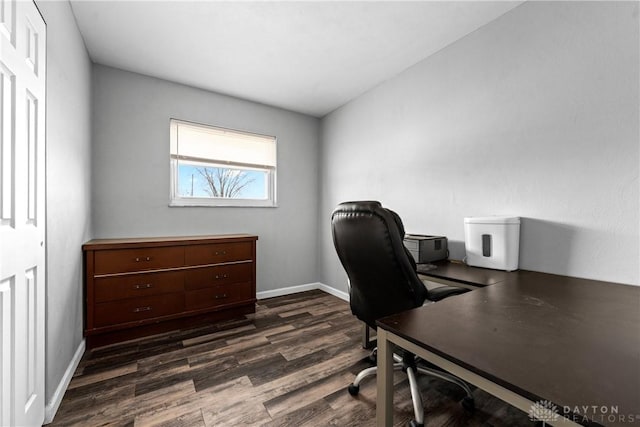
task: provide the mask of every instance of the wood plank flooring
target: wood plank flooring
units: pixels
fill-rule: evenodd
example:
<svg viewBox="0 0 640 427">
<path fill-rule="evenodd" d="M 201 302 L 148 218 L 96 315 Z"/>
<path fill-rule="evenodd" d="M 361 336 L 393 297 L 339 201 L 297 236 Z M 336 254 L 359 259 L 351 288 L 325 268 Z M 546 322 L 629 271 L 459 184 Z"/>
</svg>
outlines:
<svg viewBox="0 0 640 427">
<path fill-rule="evenodd" d="M 357 372 L 369 365 L 368 352 L 360 346 L 361 324 L 351 315 L 348 303 L 321 291 L 311 291 L 259 301 L 254 315 L 203 328 L 173 332 L 96 349 L 85 354 L 67 390 L 52 426 L 266 426 L 375 426 L 375 379 L 371 378 L 362 383 L 359 396 L 353 398 L 345 391 Z M 479 390 L 475 389 L 476 411 L 471 416 L 458 404 L 465 394 L 457 387 L 436 379 L 420 375 L 420 385 L 424 402 L 426 426 L 534 426 L 526 414 Z M 402 373 L 396 373 L 395 422 L 397 426 L 406 426 L 413 416 L 408 380 Z"/>
</svg>

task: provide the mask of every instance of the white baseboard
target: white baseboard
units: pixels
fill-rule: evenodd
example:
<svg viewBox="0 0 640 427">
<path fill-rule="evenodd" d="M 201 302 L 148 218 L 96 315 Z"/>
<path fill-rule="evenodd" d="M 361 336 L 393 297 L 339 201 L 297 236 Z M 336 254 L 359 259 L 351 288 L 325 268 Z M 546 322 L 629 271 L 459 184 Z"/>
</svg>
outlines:
<svg viewBox="0 0 640 427">
<path fill-rule="evenodd" d="M 52 422 L 55 416 L 70 382 L 80 362 L 85 351 L 86 341 L 83 339 L 77 349 L 53 395 L 45 408 L 45 415 L 44 424 L 48 424 Z"/>
<path fill-rule="evenodd" d="M 320 283 L 310 283 L 306 284 L 272 290 L 257 292 L 255 297 L 258 299 L 263 299 L 281 296 L 312 290 L 319 288 Z"/>
<path fill-rule="evenodd" d="M 328 293 L 346 301 L 349 301 L 349 295 L 346 293 L 319 282 L 305 284 L 267 291 L 257 292 L 256 299 L 263 299 L 287 295 L 312 290 L 318 289 Z"/>
<path fill-rule="evenodd" d="M 321 283 L 318 284 L 320 285 L 318 289 L 322 290 L 343 300 L 348 302 L 349 300 L 349 294 L 343 291 L 338 290 L 325 284 Z"/>
</svg>

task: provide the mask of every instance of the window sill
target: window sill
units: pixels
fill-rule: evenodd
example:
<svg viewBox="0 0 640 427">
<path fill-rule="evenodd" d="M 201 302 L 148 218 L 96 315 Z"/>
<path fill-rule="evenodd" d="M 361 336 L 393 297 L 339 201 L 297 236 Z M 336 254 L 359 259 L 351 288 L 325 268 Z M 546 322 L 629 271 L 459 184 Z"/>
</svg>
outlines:
<svg viewBox="0 0 640 427">
<path fill-rule="evenodd" d="M 222 208 L 231 207 L 254 208 L 276 208 L 279 206 L 274 202 L 270 201 L 242 200 L 216 201 L 204 199 L 180 199 L 170 201 L 169 207 L 207 207 L 214 208 L 218 207 Z"/>
</svg>

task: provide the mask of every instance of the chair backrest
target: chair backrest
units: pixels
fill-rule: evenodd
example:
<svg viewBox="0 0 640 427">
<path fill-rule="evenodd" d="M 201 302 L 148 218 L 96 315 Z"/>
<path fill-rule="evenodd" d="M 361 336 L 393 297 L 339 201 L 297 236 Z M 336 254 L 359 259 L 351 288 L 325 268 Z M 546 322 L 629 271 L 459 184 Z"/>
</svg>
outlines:
<svg viewBox="0 0 640 427">
<path fill-rule="evenodd" d="M 394 212 L 381 206 L 378 201 L 356 201 L 341 203 L 332 213 L 332 231 L 334 244 L 339 258 L 348 276 L 350 285 L 350 303 L 353 314 L 373 328 L 377 319 L 422 305 L 428 296 L 428 292 L 417 275 L 415 268 L 415 261 L 403 244 L 404 230 L 400 217 Z"/>
</svg>

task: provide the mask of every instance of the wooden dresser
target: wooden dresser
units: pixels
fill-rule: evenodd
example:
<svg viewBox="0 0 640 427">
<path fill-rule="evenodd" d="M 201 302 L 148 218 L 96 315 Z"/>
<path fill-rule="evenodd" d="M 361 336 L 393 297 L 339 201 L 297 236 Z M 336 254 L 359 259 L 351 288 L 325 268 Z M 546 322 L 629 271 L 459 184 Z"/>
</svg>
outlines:
<svg viewBox="0 0 640 427">
<path fill-rule="evenodd" d="M 256 292 L 256 242 L 259 237 L 252 235 L 216 235 L 154 238 L 103 239 L 91 240 L 83 245 L 85 269 L 85 327 L 84 332 L 89 348 L 138 337 L 231 318 L 255 312 Z"/>
</svg>

